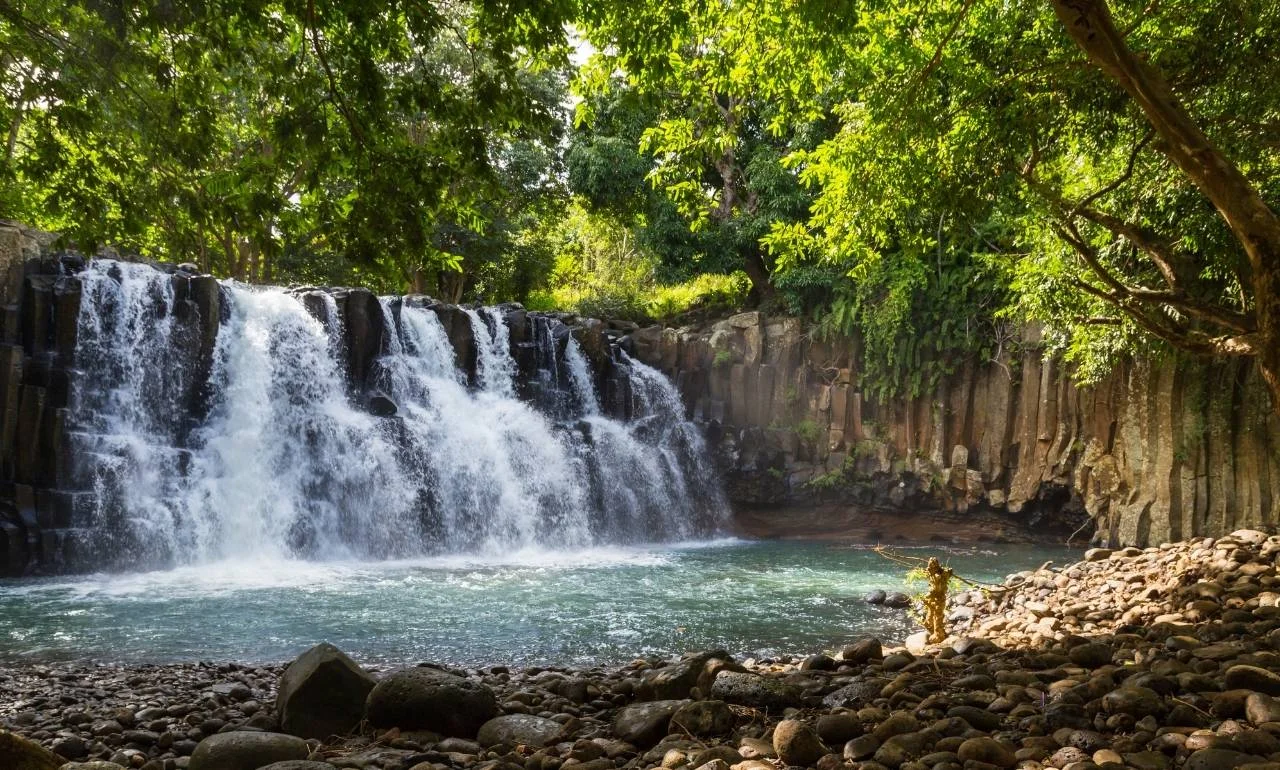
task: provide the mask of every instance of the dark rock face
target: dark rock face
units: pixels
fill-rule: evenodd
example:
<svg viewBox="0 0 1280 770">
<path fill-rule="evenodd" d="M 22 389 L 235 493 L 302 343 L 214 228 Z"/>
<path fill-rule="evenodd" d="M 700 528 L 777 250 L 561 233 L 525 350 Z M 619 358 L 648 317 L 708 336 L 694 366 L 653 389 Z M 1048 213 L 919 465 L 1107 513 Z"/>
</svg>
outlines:
<svg viewBox="0 0 1280 770">
<path fill-rule="evenodd" d="M 335 735 L 343 735 L 354 729 L 364 717 L 366 702 L 376 683 L 374 679 L 339 649 L 327 643 L 323 643 L 303 653 L 287 668 L 280 681 L 276 702 L 276 708 L 283 732 L 304 738 L 326 739 Z"/>
<path fill-rule="evenodd" d="M 449 736 L 473 738 L 484 723 L 498 715 L 497 701 L 492 691 L 486 686 L 441 670 L 427 667 L 415 667 L 396 671 L 379 681 L 369 694 L 367 702 L 367 718 L 373 726 L 431 730 Z"/>
<path fill-rule="evenodd" d="M 626 339 L 637 356 L 675 379 L 691 414 L 711 426 L 729 496 L 747 529 L 760 536 L 797 535 L 800 523 L 815 534 L 846 533 L 884 542 L 895 535 L 1004 540 L 1064 539 L 1091 516 L 1097 520 L 1096 540 L 1111 543 L 1145 545 L 1204 535 L 1221 536 L 1243 521 L 1274 527 L 1280 522 L 1260 479 L 1280 477 L 1280 458 L 1265 449 L 1278 444 L 1277 423 L 1245 416 L 1265 413 L 1269 399 L 1257 369 L 1247 362 L 1177 363 L 1149 359 L 1125 362 L 1094 388 L 1077 388 L 1061 361 L 1042 359 L 1039 328 L 1021 329 L 1021 377 L 1010 380 L 1005 363 L 968 361 L 931 391 L 916 398 L 875 399 L 864 389 L 856 339 L 813 339 L 796 319 L 749 312 L 677 330 L 635 330 Z M 981 518 L 980 527 L 954 527 L 956 519 L 905 531 L 898 519 L 922 510 L 925 521 L 943 513 L 964 513 L 959 522 Z M 1187 446 L 1182 427 L 1206 420 L 1229 429 L 1202 432 Z M 880 538 L 863 521 L 870 513 L 892 511 L 875 525 L 885 527 Z M 1184 489 L 1180 480 L 1187 472 L 1212 481 Z M 1231 439 L 1241 430 L 1257 438 L 1241 443 Z M 1148 409 L 1149 404 L 1173 405 L 1168 409 Z M 1196 457 L 1212 458 L 1198 467 Z"/>
</svg>

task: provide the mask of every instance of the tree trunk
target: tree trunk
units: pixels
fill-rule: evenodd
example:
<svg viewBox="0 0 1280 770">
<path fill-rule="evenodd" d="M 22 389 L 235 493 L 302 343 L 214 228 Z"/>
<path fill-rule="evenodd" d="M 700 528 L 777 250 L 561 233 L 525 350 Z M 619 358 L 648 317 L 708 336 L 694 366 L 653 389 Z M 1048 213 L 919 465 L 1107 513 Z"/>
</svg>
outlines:
<svg viewBox="0 0 1280 770">
<path fill-rule="evenodd" d="M 1196 123 L 1160 72 L 1135 55 L 1115 26 L 1106 0 L 1050 0 L 1052 7 L 1069 35 L 1091 62 L 1115 82 L 1136 102 L 1162 141 L 1163 151 L 1214 205 L 1244 250 L 1248 260 L 1257 341 L 1252 350 L 1272 395 L 1273 409 L 1280 413 L 1280 227 L 1280 219 L 1235 164 L 1221 152 Z"/>
<path fill-rule="evenodd" d="M 771 282 L 769 270 L 764 260 L 762 251 L 758 247 L 754 247 L 745 255 L 743 268 L 751 282 L 749 297 L 752 304 L 759 305 L 773 296 L 775 290 Z"/>
</svg>

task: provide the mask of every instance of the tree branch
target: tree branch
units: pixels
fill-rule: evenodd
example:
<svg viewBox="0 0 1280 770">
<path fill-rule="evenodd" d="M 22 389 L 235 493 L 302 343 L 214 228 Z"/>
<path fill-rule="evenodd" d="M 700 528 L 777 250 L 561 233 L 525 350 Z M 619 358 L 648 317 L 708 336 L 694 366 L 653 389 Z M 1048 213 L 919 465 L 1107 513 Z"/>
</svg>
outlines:
<svg viewBox="0 0 1280 770">
<path fill-rule="evenodd" d="M 308 0 L 305 31 L 310 38 L 314 49 L 326 75 L 330 97 L 338 108 L 358 144 L 365 144 L 363 131 L 337 87 L 336 79 L 321 44 L 320 34 L 314 23 L 314 0 Z"/>
<path fill-rule="evenodd" d="M 1162 140 L 1162 150 L 1214 205 L 1246 252 L 1252 273 L 1258 325 L 1269 337 L 1280 333 L 1280 219 L 1236 165 L 1204 134 L 1160 72 L 1135 55 L 1115 26 L 1106 0 L 1049 0 L 1058 18 L 1083 53 L 1133 99 Z"/>
</svg>

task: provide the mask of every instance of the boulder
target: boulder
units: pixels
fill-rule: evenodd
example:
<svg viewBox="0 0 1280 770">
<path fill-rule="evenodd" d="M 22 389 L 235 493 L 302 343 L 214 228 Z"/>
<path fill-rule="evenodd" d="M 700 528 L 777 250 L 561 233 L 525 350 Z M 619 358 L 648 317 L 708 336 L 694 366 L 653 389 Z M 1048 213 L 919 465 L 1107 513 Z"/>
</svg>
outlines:
<svg viewBox="0 0 1280 770">
<path fill-rule="evenodd" d="M 910 596 L 901 592 L 888 593 L 883 603 L 883 605 L 892 608 L 906 608 L 910 606 L 911 602 Z"/>
<path fill-rule="evenodd" d="M 841 653 L 841 660 L 852 665 L 859 665 L 871 662 L 879 662 L 883 656 L 883 650 L 881 641 L 873 637 L 867 637 L 858 640 L 844 647 Z"/>
<path fill-rule="evenodd" d="M 474 737 L 484 723 L 498 715 L 498 707 L 495 695 L 486 685 L 428 666 L 396 670 L 380 681 L 369 693 L 366 712 L 369 722 L 376 727 L 398 727 L 409 730 L 424 729 L 455 737 Z"/>
<path fill-rule="evenodd" d="M 722 671 L 717 676 L 711 688 L 711 695 L 715 698 L 729 703 L 767 709 L 782 709 L 800 705 L 802 694 L 799 688 L 788 684 L 779 679 L 744 672 Z"/>
<path fill-rule="evenodd" d="M 501 745 L 512 746 L 524 745 L 533 748 L 541 748 L 553 743 L 563 733 L 564 725 L 550 719 L 528 714 L 509 714 L 496 717 L 484 723 L 478 731 L 477 741 L 483 748 Z"/>
<path fill-rule="evenodd" d="M 679 729 L 697 737 L 707 737 L 727 734 L 733 729 L 735 721 L 734 713 L 725 702 L 716 700 L 690 702 L 676 711 L 671 719 L 671 729 Z"/>
<path fill-rule="evenodd" d="M 780 759 L 787 765 L 802 766 L 812 765 L 829 752 L 814 729 L 804 722 L 790 719 L 781 721 L 775 728 L 773 735 L 773 746 Z"/>
<path fill-rule="evenodd" d="M 684 700 L 662 700 L 635 704 L 622 708 L 618 713 L 613 723 L 613 733 L 619 739 L 643 748 L 650 748 L 668 734 L 669 725 L 675 713 L 690 701 Z"/>
<path fill-rule="evenodd" d="M 200 742 L 191 756 L 188 770 L 254 770 L 281 761 L 306 759 L 311 751 L 304 740 L 295 736 L 276 733 L 233 731 L 209 736 Z"/>
<path fill-rule="evenodd" d="M 378 417 L 393 417 L 397 415 L 399 408 L 395 401 L 385 393 L 376 389 L 370 393 L 367 400 L 368 409 L 371 414 Z"/>
<path fill-rule="evenodd" d="M 116 763 L 107 761 L 95 760 L 97 761 L 79 762 L 70 762 L 62 765 L 60 770 L 127 770 L 125 767 Z"/>
<path fill-rule="evenodd" d="M 288 761 L 276 762 L 258 769 L 261 770 L 336 770 L 335 766 L 325 762 L 305 760 L 286 760 Z"/>
<path fill-rule="evenodd" d="M 64 760 L 36 743 L 8 731 L 0 731 L 0 768 L 7 770 L 59 770 Z"/>
<path fill-rule="evenodd" d="M 723 661 L 731 663 L 733 659 L 728 653 L 722 650 L 689 654 L 673 664 L 657 669 L 645 672 L 637 688 L 637 697 L 642 700 L 661 700 L 684 699 L 690 697 L 694 687 L 698 685 L 700 676 L 710 661 Z"/>
<path fill-rule="evenodd" d="M 326 739 L 332 736 L 347 734 L 357 727 L 364 716 L 366 700 L 377 683 L 372 677 L 339 649 L 328 643 L 322 643 L 303 653 L 290 664 L 281 677 L 276 700 L 276 708 L 283 732 L 304 738 Z"/>
</svg>

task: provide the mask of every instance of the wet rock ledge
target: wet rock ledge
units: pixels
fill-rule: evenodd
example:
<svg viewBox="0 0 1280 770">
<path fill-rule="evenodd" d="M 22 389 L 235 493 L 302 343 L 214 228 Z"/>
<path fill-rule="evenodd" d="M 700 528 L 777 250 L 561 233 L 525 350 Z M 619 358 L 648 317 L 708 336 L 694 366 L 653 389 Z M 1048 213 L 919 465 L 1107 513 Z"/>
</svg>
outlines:
<svg viewBox="0 0 1280 770">
<path fill-rule="evenodd" d="M 367 670 L 328 644 L 307 651 L 288 667 L 197 664 L 123 667 L 32 666 L 0 670 L 0 768 L 8 770 L 113 770 L 126 766 L 152 770 L 331 770 L 335 768 L 438 770 L 773 770 L 786 766 L 872 770 L 984 770 L 988 768 L 1059 768 L 1063 770 L 1280 768 L 1280 577 L 1275 573 L 1280 537 L 1247 530 L 1216 540 L 1203 539 L 1143 550 L 1090 551 L 1082 563 L 1021 573 L 985 594 L 965 594 L 953 609 L 957 635 L 936 646 L 886 650 L 876 638 L 831 640 L 836 650 L 774 660 L 735 660 L 725 651 L 690 653 L 675 661 L 639 660 L 619 669 L 491 668 L 467 671 L 424 665 L 386 671 Z"/>
</svg>

